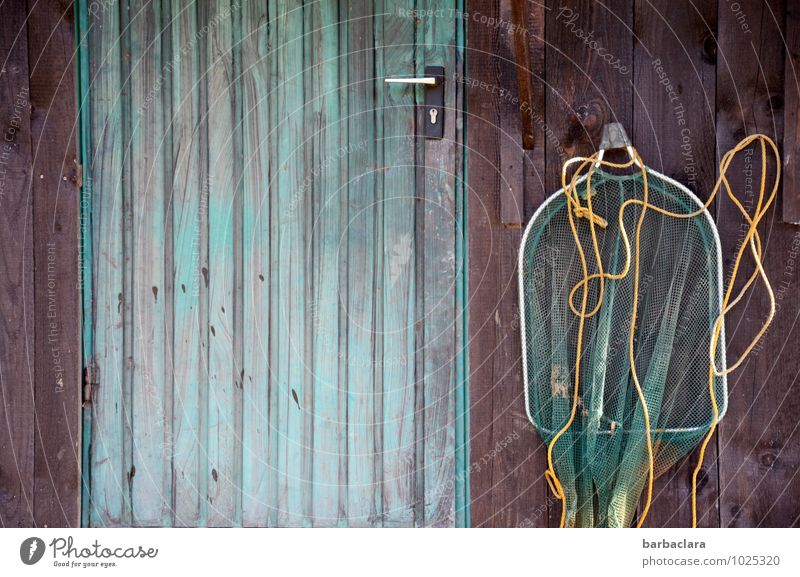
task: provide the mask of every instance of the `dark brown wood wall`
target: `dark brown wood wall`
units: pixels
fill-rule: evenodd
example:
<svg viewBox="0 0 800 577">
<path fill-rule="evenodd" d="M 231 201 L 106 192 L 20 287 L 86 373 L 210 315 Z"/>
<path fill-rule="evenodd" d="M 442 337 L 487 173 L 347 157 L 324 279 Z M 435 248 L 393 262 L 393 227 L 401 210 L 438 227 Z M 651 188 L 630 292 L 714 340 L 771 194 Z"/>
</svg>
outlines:
<svg viewBox="0 0 800 577">
<path fill-rule="evenodd" d="M 622 121 L 647 164 L 687 185 L 702 198 L 707 198 L 717 175 L 719 157 L 747 134 L 762 132 L 783 144 L 785 116 L 787 127 L 782 196 L 764 223 L 766 267 L 778 296 L 778 314 L 766 337 L 740 370 L 729 377 L 730 407 L 707 454 L 698 494 L 701 526 L 792 526 L 800 524 L 800 435 L 797 418 L 800 362 L 795 325 L 800 312 L 799 227 L 787 223 L 800 221 L 795 154 L 800 98 L 800 14 L 781 0 L 675 2 L 668 0 L 631 0 L 612 2 L 522 0 L 526 21 L 519 30 L 512 0 L 475 0 L 467 2 L 467 64 L 470 267 L 471 522 L 475 526 L 557 526 L 561 509 L 544 482 L 545 447 L 526 418 L 523 394 L 516 265 L 522 227 L 545 197 L 560 188 L 560 169 L 564 158 L 595 151 L 605 122 Z M 654 503 L 646 523 L 651 526 L 690 526 L 691 473 L 697 456 L 693 454 L 657 481 Z M 739 358 L 768 309 L 764 291 L 755 291 L 727 322 L 729 359 Z M 726 271 L 736 250 L 741 222 L 730 202 L 722 200 L 713 207 L 722 238 Z M 523 108 L 534 121 L 534 148 L 523 150 L 519 74 L 530 76 L 532 99 Z M 602 59 L 575 32 L 576 28 L 588 33 L 614 57 L 614 64 Z M 733 185 L 741 188 L 744 168 L 741 162 L 730 169 Z M 528 55 L 514 53 L 519 34 L 524 34 Z M 668 93 L 657 67 L 662 66 L 678 98 Z"/>
<path fill-rule="evenodd" d="M 0 476 L 0 527 L 76 526 L 80 516 L 80 335 L 80 289 L 78 285 L 78 195 L 80 174 L 76 148 L 77 130 L 74 27 L 72 4 L 32 0 L 0 8 L 0 236 Z"/>
</svg>

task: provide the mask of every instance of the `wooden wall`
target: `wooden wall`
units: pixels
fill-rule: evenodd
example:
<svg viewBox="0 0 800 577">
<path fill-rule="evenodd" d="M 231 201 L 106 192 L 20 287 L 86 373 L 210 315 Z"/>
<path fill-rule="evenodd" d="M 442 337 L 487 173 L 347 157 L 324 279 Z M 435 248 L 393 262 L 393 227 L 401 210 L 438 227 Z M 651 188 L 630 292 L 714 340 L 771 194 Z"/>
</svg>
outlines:
<svg viewBox="0 0 800 577">
<path fill-rule="evenodd" d="M 800 434 L 797 423 L 800 361 L 795 324 L 800 310 L 800 271 L 796 270 L 800 235 L 798 205 L 796 142 L 800 88 L 797 54 L 800 34 L 797 7 L 782 0 L 678 2 L 667 0 L 626 0 L 621 2 L 473 0 L 467 4 L 467 64 L 470 266 L 471 505 L 473 526 L 557 526 L 561 507 L 544 483 L 545 448 L 525 416 L 521 368 L 515 263 L 523 225 L 546 196 L 560 188 L 560 168 L 564 158 L 595 151 L 605 122 L 622 122 L 647 163 L 706 198 L 715 180 L 720 156 L 748 133 L 764 132 L 782 145 L 786 118 L 785 175 L 781 198 L 764 223 L 766 267 L 778 295 L 779 311 L 766 337 L 744 366 L 729 377 L 730 406 L 705 461 L 699 496 L 701 526 L 792 526 L 800 523 Z M 658 480 L 648 526 L 690 526 L 691 471 L 695 454 Z M 748 299 L 745 307 L 728 318 L 728 358 L 738 358 L 767 311 L 767 295 L 757 290 Z M 724 200 L 712 207 L 722 238 L 726 270 L 736 249 L 742 223 L 733 206 Z M 520 77 L 531 83 L 527 119 L 521 116 Z M 745 186 L 744 160 L 730 170 L 733 186 Z M 522 149 L 525 125 L 534 129 L 534 148 Z M 515 2 L 527 18 L 522 29 L 513 28 Z M 528 53 L 521 57 L 513 48 L 521 35 Z"/>
<path fill-rule="evenodd" d="M 75 56 L 72 5 L 33 1 L 3 8 L 0 26 L 0 527 L 76 526 L 80 518 L 81 377 L 80 342 L 80 292 L 78 258 L 78 216 L 80 177 L 77 150 L 77 115 L 74 60 Z"/>
</svg>

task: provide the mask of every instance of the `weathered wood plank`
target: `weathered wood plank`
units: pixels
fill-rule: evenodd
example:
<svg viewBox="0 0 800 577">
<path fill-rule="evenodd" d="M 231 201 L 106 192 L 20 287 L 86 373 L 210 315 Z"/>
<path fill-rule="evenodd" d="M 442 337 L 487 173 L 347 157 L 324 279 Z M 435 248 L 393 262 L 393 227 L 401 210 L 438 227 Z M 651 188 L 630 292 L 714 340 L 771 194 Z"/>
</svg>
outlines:
<svg viewBox="0 0 800 577">
<path fill-rule="evenodd" d="M 410 526 L 414 524 L 415 479 L 416 457 L 414 432 L 415 406 L 415 313 L 416 287 L 415 201 L 413 192 L 415 155 L 414 142 L 415 91 L 413 86 L 378 84 L 379 108 L 383 131 L 378 161 L 383 194 L 382 215 L 382 323 L 381 363 L 377 366 L 382 369 L 382 436 L 384 444 L 382 458 L 382 505 L 384 526 Z M 414 75 L 414 20 L 409 15 L 414 6 L 412 1 L 386 2 L 379 26 L 377 81 L 381 82 L 382 77 Z"/>
<path fill-rule="evenodd" d="M 695 9 L 675 12 L 668 0 L 637 2 L 634 9 L 636 42 L 634 51 L 635 69 L 634 123 L 630 131 L 634 146 L 649 166 L 684 184 L 704 201 L 714 186 L 716 168 L 714 125 L 716 70 L 716 7 L 711 3 L 699 5 Z M 698 456 L 693 455 L 682 461 L 657 481 L 654 488 L 654 499 L 646 522 L 646 526 L 691 526 L 691 476 Z M 719 526 L 716 444 L 711 444 L 707 451 L 703 485 L 698 496 L 700 526 Z"/>
<path fill-rule="evenodd" d="M 513 91 L 507 63 L 501 62 L 503 51 L 508 58 L 508 45 L 500 31 L 487 30 L 485 25 L 473 20 L 467 33 L 470 39 L 467 62 L 468 99 L 469 185 L 470 339 L 471 498 L 473 526 L 547 526 L 546 488 L 542 478 L 544 463 L 540 439 L 533 433 L 525 415 L 521 369 L 517 284 L 515 272 L 520 231 L 504 228 L 500 213 L 502 191 L 508 187 L 506 173 L 525 194 L 525 205 L 533 204 L 528 199 L 538 194 L 534 202 L 540 202 L 543 195 L 544 140 L 541 127 L 544 111 L 543 82 L 536 82 L 534 94 L 523 111 L 533 119 L 536 131 L 534 148 L 517 161 L 511 173 L 501 161 L 504 150 L 508 161 L 509 145 L 501 146 L 501 141 L 513 142 L 512 146 L 520 147 L 518 136 L 507 132 L 518 119 L 522 103 Z M 529 29 L 524 32 L 531 54 L 532 75 L 540 81 L 543 73 L 544 48 L 543 39 L 544 8 L 539 4 L 528 15 Z M 499 2 L 486 2 L 472 8 L 489 17 L 499 17 Z M 509 89 L 512 99 L 501 98 L 495 86 Z"/>
<path fill-rule="evenodd" d="M 456 272 L 463 264 L 455 260 L 456 210 L 456 185 L 453 162 L 456 152 L 455 129 L 458 108 L 455 101 L 455 78 L 451 74 L 446 76 L 444 138 L 440 140 L 426 140 L 424 147 L 424 190 L 418 192 L 424 199 L 423 267 L 424 289 L 422 296 L 424 316 L 424 348 L 422 369 L 424 394 L 424 525 L 429 526 L 452 526 L 455 522 L 455 414 L 456 332 L 455 323 L 457 318 L 455 292 Z M 455 22 L 447 10 L 435 10 L 442 7 L 438 1 L 428 1 L 421 4 L 425 16 L 422 38 L 418 40 L 423 62 L 429 65 L 443 63 L 451 65 L 455 62 L 456 30 Z"/>
<path fill-rule="evenodd" d="M 632 124 L 633 98 L 633 47 L 630 38 L 633 27 L 633 2 L 616 3 L 612 5 L 582 0 L 569 6 L 552 1 L 547 3 L 548 10 L 545 28 L 547 32 L 547 67 L 546 124 L 555 137 L 548 140 L 545 181 L 548 194 L 561 188 L 561 161 L 557 161 L 563 151 L 567 157 L 591 154 L 599 144 L 603 126 L 608 122 L 621 122 L 629 131 Z M 561 515 L 561 504 L 556 498 L 549 502 L 549 524 L 558 526 Z M 585 41 L 590 34 L 597 44 Z"/>
<path fill-rule="evenodd" d="M 347 353 L 348 493 L 348 523 L 352 526 L 368 526 L 378 521 L 380 502 L 378 466 L 375 455 L 381 443 L 374 413 L 376 389 L 376 359 L 380 359 L 375 350 L 376 284 L 377 279 L 375 245 L 377 232 L 376 213 L 376 174 L 372 168 L 375 164 L 375 122 L 374 26 L 372 2 L 360 0 L 348 4 L 348 46 L 349 74 L 345 83 L 348 88 L 348 137 L 351 148 L 347 155 L 349 165 L 347 247 L 348 255 L 347 334 L 348 348 Z"/>
<path fill-rule="evenodd" d="M 533 93 L 531 84 L 533 73 L 531 66 L 530 49 L 528 38 L 529 28 L 527 22 L 528 12 L 527 3 L 523 0 L 511 0 L 512 8 L 512 24 L 510 31 L 514 41 L 515 59 L 518 90 L 520 103 L 532 103 Z M 524 107 L 520 106 L 520 121 L 522 137 L 522 145 L 525 150 L 532 150 L 535 145 L 535 128 L 533 119 Z"/>
<path fill-rule="evenodd" d="M 270 333 L 269 346 L 269 428 L 270 426 L 268 468 L 272 473 L 268 479 L 269 511 L 268 526 L 278 526 L 278 502 L 279 486 L 282 478 L 280 463 L 281 454 L 280 447 L 282 443 L 280 422 L 281 404 L 284 400 L 279 387 L 280 340 L 271 336 L 279 334 L 283 321 L 278 315 L 277 303 L 280 297 L 280 290 L 278 268 L 281 263 L 280 241 L 282 232 L 280 211 L 282 210 L 280 202 L 278 179 L 280 169 L 278 156 L 279 94 L 278 76 L 279 62 L 277 47 L 279 35 L 278 24 L 278 0 L 270 0 L 268 7 L 270 16 L 268 36 L 271 49 L 269 107 L 270 129 L 268 143 L 270 168 L 269 183 L 270 213 L 270 254 L 269 299 L 270 318 L 269 329 Z"/>
<path fill-rule="evenodd" d="M 493 214 L 488 222 L 495 226 L 488 236 L 492 254 L 491 263 L 478 261 L 488 275 L 482 280 L 494 286 L 493 306 L 482 312 L 482 330 L 494 331 L 495 339 L 487 365 L 492 371 L 491 407 L 493 411 L 490 428 L 484 425 L 488 445 L 473 455 L 473 466 L 485 469 L 489 473 L 493 490 L 496 494 L 489 518 L 480 520 L 484 526 L 537 526 L 545 520 L 544 510 L 531 503 L 528 507 L 520 506 L 534 495 L 543 495 L 540 470 L 533 469 L 535 461 L 526 461 L 526 466 L 519 467 L 517 459 L 522 455 L 535 458 L 541 445 L 539 438 L 531 434 L 524 406 L 524 383 L 522 379 L 517 284 L 517 252 L 521 239 L 521 228 L 525 222 L 524 209 L 528 172 L 525 167 L 536 146 L 533 109 L 544 110 L 544 93 L 540 90 L 535 101 L 529 85 L 532 74 L 543 76 L 544 69 L 533 70 L 528 41 L 533 30 L 515 28 L 511 24 L 524 23 L 528 18 L 518 0 L 501 0 L 499 8 L 500 17 L 505 24 L 494 31 L 490 29 L 482 32 L 493 38 L 494 72 L 487 80 L 491 89 L 502 87 L 492 99 L 499 118 L 499 160 L 493 170 L 499 178 L 499 223 Z M 542 15 L 532 14 L 532 23 L 544 24 Z M 545 149 L 539 147 L 542 158 Z"/>
<path fill-rule="evenodd" d="M 80 293 L 76 290 L 78 279 L 76 263 L 79 219 L 78 206 L 79 199 L 76 131 L 74 14 L 71 6 L 66 8 L 50 3 L 42 4 L 30 3 L 28 23 L 28 41 L 30 64 L 31 144 L 33 157 L 34 235 L 34 283 L 36 315 L 35 333 L 36 397 L 34 496 L 34 521 L 37 526 L 76 526 L 80 523 L 81 363 Z"/>
<path fill-rule="evenodd" d="M 271 170 L 268 139 L 270 135 L 270 76 L 271 56 L 269 45 L 270 14 L 267 6 L 249 0 L 242 8 L 242 112 L 244 162 L 243 171 L 242 241 L 243 247 L 243 356 L 243 433 L 242 512 L 244 526 L 266 526 L 269 516 L 270 498 L 268 490 L 269 479 L 274 473 L 269 467 L 270 408 L 269 401 L 269 366 L 270 326 L 269 289 L 273 273 L 270 267 L 270 211 L 269 179 Z"/>
<path fill-rule="evenodd" d="M 279 440 L 278 465 L 279 469 L 277 510 L 278 524 L 283 526 L 302 525 L 308 512 L 304 510 L 304 494 L 308 488 L 305 481 L 310 471 L 304 471 L 304 420 L 308 409 L 305 405 L 306 355 L 305 323 L 306 311 L 306 245 L 304 241 L 308 195 L 302 186 L 305 176 L 305 170 L 302 146 L 304 135 L 304 87 L 302 71 L 297 68 L 303 60 L 303 3 L 298 0 L 282 0 L 277 3 L 276 23 L 277 29 L 276 47 L 277 77 L 274 88 L 277 111 L 277 123 L 274 129 L 277 136 L 276 162 L 278 243 L 272 247 L 278 251 L 277 279 L 278 291 L 270 309 L 279 323 L 275 335 L 278 352 L 277 369 Z"/>
<path fill-rule="evenodd" d="M 25 9 L 8 9 L 0 24 L 0 139 L 0 242 L 4 249 L 0 253 L 0 397 L 3 407 L 0 413 L 0 527 L 30 527 L 34 525 L 34 284 L 34 252 L 33 201 L 31 177 L 31 133 L 29 72 L 28 65 L 28 35 Z"/>
<path fill-rule="evenodd" d="M 500 194 L 500 220 L 503 225 L 512 228 L 520 228 L 523 222 L 524 200 L 524 174 L 523 166 L 525 159 L 523 143 L 531 140 L 532 133 L 526 133 L 531 127 L 520 122 L 520 114 L 530 124 L 531 117 L 523 112 L 522 102 L 530 103 L 531 95 L 523 90 L 529 81 L 530 70 L 526 65 L 527 58 L 518 59 L 519 52 L 525 45 L 523 35 L 515 31 L 511 24 L 519 15 L 514 12 L 520 9 L 519 0 L 501 0 L 499 11 L 500 21 L 507 23 L 495 30 L 484 24 L 483 34 L 497 35 L 495 49 L 497 73 L 496 86 L 506 88 L 498 94 L 497 104 L 500 108 L 500 172 L 502 179 Z"/>
<path fill-rule="evenodd" d="M 168 60 L 173 68 L 171 81 L 172 97 L 171 114 L 174 174 L 172 183 L 173 289 L 172 307 L 173 321 L 172 349 L 173 379 L 172 450 L 166 454 L 172 458 L 173 522 L 174 526 L 196 526 L 201 523 L 202 506 L 205 496 L 201 491 L 201 477 L 206 474 L 201 445 L 202 405 L 201 391 L 206 381 L 205 344 L 203 326 L 206 317 L 203 313 L 206 290 L 202 270 L 207 243 L 208 193 L 202 165 L 202 148 L 206 144 L 201 117 L 201 91 L 205 88 L 200 79 L 200 63 L 204 61 L 203 44 L 198 41 L 198 6 L 193 3 L 187 6 L 179 0 L 172 0 L 171 6 L 173 19 L 170 26 L 172 50 Z"/>
<path fill-rule="evenodd" d="M 92 390 L 91 493 L 89 522 L 91 526 L 129 524 L 130 512 L 127 476 L 130 461 L 124 450 L 123 439 L 126 433 L 126 408 L 123 391 L 125 384 L 124 340 L 124 275 L 126 258 L 123 251 L 123 150 L 128 129 L 123 122 L 123 96 L 128 90 L 123 86 L 121 53 L 127 49 L 129 36 L 120 32 L 120 7 L 114 3 L 108 10 L 91 12 L 89 23 L 91 136 L 93 153 L 89 166 L 84 168 L 87 177 L 92 179 L 93 275 L 93 319 L 94 379 L 98 384 Z"/>
<path fill-rule="evenodd" d="M 133 523 L 137 525 L 156 526 L 166 523 L 170 517 L 171 470 L 165 456 L 166 446 L 171 443 L 171 405 L 171 379 L 166 370 L 166 349 L 167 345 L 166 316 L 165 214 L 166 204 L 165 177 L 170 163 L 166 163 L 165 136 L 164 109 L 164 55 L 161 44 L 162 6 L 160 0 L 141 4 L 131 4 L 130 11 L 131 43 L 130 49 L 131 117 L 131 161 L 132 257 L 130 272 L 132 284 L 132 323 L 130 327 L 132 343 L 132 461 L 130 474 Z"/>
<path fill-rule="evenodd" d="M 786 41 L 784 99 L 783 182 L 782 217 L 783 222 L 800 224 L 800 38 L 800 6 L 792 2 L 787 2 L 786 7 L 785 43 Z"/>
<path fill-rule="evenodd" d="M 228 526 L 236 523 L 237 493 L 240 486 L 240 476 L 237 421 L 241 411 L 241 381 L 234 349 L 234 296 L 236 259 L 235 234 L 240 195 L 236 194 L 239 184 L 238 148 L 235 142 L 236 127 L 238 123 L 236 104 L 237 95 L 234 65 L 234 16 L 230 0 L 220 0 L 209 7 L 209 23 L 208 68 L 209 225 L 209 286 L 208 319 L 209 324 L 208 435 L 206 476 L 208 485 L 208 526 Z"/>
<path fill-rule="evenodd" d="M 307 180 L 312 196 L 310 241 L 312 297 L 309 315 L 312 357 L 312 417 L 306 421 L 313 424 L 313 464 L 311 494 L 314 526 L 335 526 L 339 524 L 344 504 L 341 499 L 339 482 L 346 469 L 345 458 L 339 448 L 346 432 L 339 392 L 344 385 L 340 378 L 340 286 L 343 282 L 343 257 L 340 242 L 346 210 L 346 193 L 341 176 L 341 166 L 347 144 L 340 132 L 343 122 L 340 109 L 340 98 L 345 91 L 340 85 L 340 66 L 348 60 L 340 55 L 339 40 L 338 7 L 336 1 L 324 0 L 308 7 L 310 26 L 308 37 L 310 42 L 308 92 L 310 97 L 305 109 L 309 119 L 308 149 L 307 156 L 311 161 Z"/>
<path fill-rule="evenodd" d="M 797 270 L 793 264 L 800 238 L 795 227 L 776 222 L 780 208 L 768 212 L 761 233 L 764 240 L 764 267 L 773 282 L 779 308 L 772 326 L 745 364 L 729 376 L 729 409 L 719 428 L 721 513 L 721 526 L 765 526 L 776 527 L 797 525 L 800 514 L 800 479 L 796 473 L 799 465 L 796 447 L 800 438 L 796 418 L 790 416 L 797 411 L 796 378 L 800 368 L 800 361 L 789 343 L 796 342 L 795 321 L 799 310 L 796 283 Z M 717 137 L 720 151 L 727 151 L 746 135 L 761 132 L 781 143 L 783 136 L 784 56 L 783 31 L 785 3 L 779 0 L 768 2 L 746 1 L 739 3 L 740 12 L 720 3 L 717 81 Z M 759 286 L 727 319 L 728 361 L 732 363 L 750 342 L 768 310 L 768 298 Z M 744 152 L 729 168 L 735 190 L 752 214 L 761 168 L 760 151 Z M 744 235 L 743 220 L 728 199 L 719 202 L 716 219 L 722 239 L 723 251 L 728 267 Z M 746 278 L 753 269 L 748 263 L 739 274 Z M 753 183 L 747 181 L 746 170 L 752 170 Z M 775 175 L 771 166 L 767 182 Z"/>
</svg>

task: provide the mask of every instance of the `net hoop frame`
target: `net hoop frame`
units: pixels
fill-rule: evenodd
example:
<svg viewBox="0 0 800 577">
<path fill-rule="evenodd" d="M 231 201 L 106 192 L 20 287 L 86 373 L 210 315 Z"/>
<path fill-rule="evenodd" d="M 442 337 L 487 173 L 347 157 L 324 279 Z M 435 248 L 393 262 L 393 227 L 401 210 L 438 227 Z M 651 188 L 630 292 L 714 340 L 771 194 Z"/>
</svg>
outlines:
<svg viewBox="0 0 800 577">
<path fill-rule="evenodd" d="M 718 299 L 721 310 L 724 297 L 723 292 L 723 270 L 721 242 L 717 227 L 708 210 L 695 194 L 683 184 L 649 167 L 644 167 L 647 171 L 665 182 L 686 192 L 689 198 L 702 212 L 713 233 L 717 256 L 717 273 Z M 518 282 L 520 314 L 524 315 L 526 310 L 523 271 L 524 257 L 528 236 L 539 216 L 550 203 L 561 196 L 565 196 L 563 187 L 547 198 L 536 210 L 525 228 L 521 242 L 518 258 Z M 539 425 L 534 419 L 530 410 L 530 399 L 528 370 L 526 321 L 521 322 L 521 335 L 525 410 L 529 420 L 537 429 L 548 435 L 554 435 L 555 431 Z M 727 375 L 722 375 L 722 397 L 723 403 L 715 424 L 710 422 L 702 427 L 664 428 L 653 428 L 650 435 L 663 434 L 695 433 L 719 424 L 728 410 L 728 396 Z M 719 341 L 722 345 L 721 368 L 723 372 L 727 369 L 725 322 L 722 318 Z M 599 169 L 594 169 L 591 174 L 605 174 L 613 177 L 618 176 Z M 581 184 L 590 176 L 587 174 L 580 177 L 574 184 Z M 617 434 L 613 431 L 603 430 L 597 434 L 609 435 Z"/>
</svg>

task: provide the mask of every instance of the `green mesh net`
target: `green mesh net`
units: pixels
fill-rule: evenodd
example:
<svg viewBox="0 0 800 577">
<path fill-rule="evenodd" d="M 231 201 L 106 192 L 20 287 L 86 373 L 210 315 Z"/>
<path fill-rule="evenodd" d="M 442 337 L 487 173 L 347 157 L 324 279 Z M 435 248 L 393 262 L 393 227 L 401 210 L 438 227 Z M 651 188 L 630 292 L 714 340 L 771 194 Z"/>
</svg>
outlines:
<svg viewBox="0 0 800 577">
<path fill-rule="evenodd" d="M 648 479 L 649 461 L 643 408 L 632 378 L 629 345 L 635 286 L 634 272 L 616 280 L 606 279 L 600 303 L 600 282 L 587 282 L 587 310 L 598 310 L 584 320 L 578 391 L 574 390 L 579 318 L 569 306 L 570 291 L 585 277 L 569 218 L 569 201 L 563 189 L 550 196 L 525 229 L 519 262 L 525 390 L 528 416 L 548 446 L 571 419 L 574 393 L 578 396 L 572 423 L 557 439 L 552 448 L 552 462 L 563 493 L 564 525 L 572 527 L 619 527 L 633 524 Z M 691 218 L 676 218 L 648 209 L 642 220 L 639 237 L 638 297 L 633 334 L 633 354 L 636 372 L 649 415 L 654 478 L 663 473 L 693 449 L 708 433 L 715 420 L 710 391 L 709 358 L 712 334 L 723 303 L 721 252 L 717 230 L 707 210 Z M 594 226 L 604 271 L 620 271 L 626 263 L 625 243 L 618 221 L 621 203 L 633 198 L 642 199 L 644 190 L 642 173 L 619 175 L 598 169 L 591 174 L 592 211 L 608 226 Z M 673 213 L 690 214 L 704 206 L 686 187 L 648 168 L 649 203 Z M 598 271 L 588 218 L 574 218 L 575 233 L 584 247 L 589 272 Z M 641 204 L 626 205 L 622 218 L 631 243 L 642 212 Z M 726 376 L 718 376 L 712 381 L 720 419 L 727 408 Z M 716 366 L 725 371 L 724 331 L 718 341 Z M 574 186 L 578 196 L 586 205 L 588 183 L 585 177 Z"/>
</svg>

